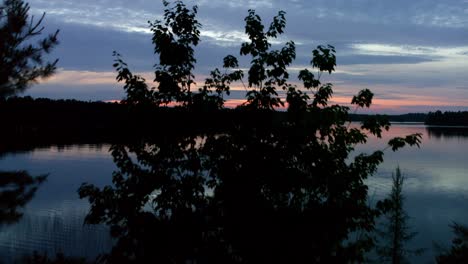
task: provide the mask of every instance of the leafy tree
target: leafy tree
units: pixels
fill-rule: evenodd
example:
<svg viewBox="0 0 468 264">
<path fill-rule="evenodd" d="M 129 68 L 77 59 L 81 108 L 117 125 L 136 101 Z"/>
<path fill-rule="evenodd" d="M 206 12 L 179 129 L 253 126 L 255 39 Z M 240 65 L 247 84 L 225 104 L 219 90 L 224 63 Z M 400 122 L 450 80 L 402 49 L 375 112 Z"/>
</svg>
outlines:
<svg viewBox="0 0 468 264">
<path fill-rule="evenodd" d="M 0 98 L 5 98 L 22 92 L 39 78 L 47 77 L 54 73 L 56 68 L 57 60 L 50 62 L 45 62 L 44 55 L 50 53 L 54 47 L 58 44 L 57 36 L 58 30 L 53 34 L 38 40 L 37 37 L 42 34 L 44 29 L 41 25 L 45 16 L 45 13 L 36 21 L 32 16 L 30 20 L 28 14 L 30 9 L 29 5 L 21 0 L 4 0 L 0 7 Z M 37 40 L 37 44 L 32 43 Z"/>
<path fill-rule="evenodd" d="M 154 106 L 175 100 L 181 102 L 184 107 L 165 112 L 174 122 L 160 123 L 161 127 L 152 138 L 137 138 L 133 143 L 113 145 L 111 149 L 117 169 L 113 175 L 113 185 L 101 188 L 85 183 L 79 189 L 80 198 L 89 198 L 91 208 L 85 222 L 92 224 L 104 223 L 110 226 L 112 236 L 118 239 L 116 245 L 107 257 L 107 263 L 135 263 L 146 262 L 169 263 L 265 263 L 269 262 L 298 263 L 332 263 L 363 262 L 364 253 L 371 249 L 374 242 L 372 236 L 376 218 L 381 212 L 381 202 L 376 208 L 368 205 L 366 180 L 383 160 L 383 151 L 349 157 L 357 144 L 365 144 L 369 135 L 381 136 L 381 132 L 389 128 L 388 120 L 374 119 L 366 121 L 359 127 L 350 126 L 348 115 L 349 107 L 330 104 L 332 85 L 320 83 L 320 74 L 333 72 L 336 64 L 335 51 L 332 46 L 319 46 L 312 53 L 311 66 L 318 70 L 317 77 L 305 68 L 298 77 L 304 82 L 304 88 L 289 84 L 287 66 L 291 64 L 295 56 L 294 42 L 289 42 L 280 50 L 270 50 L 270 39 L 281 35 L 285 27 L 285 12 L 279 12 L 266 32 L 260 18 L 253 10 L 249 10 L 246 20 L 246 32 L 250 40 L 241 46 L 240 55 L 249 55 L 252 59 L 248 73 L 247 103 L 235 111 L 216 111 L 224 106 L 222 95 L 229 92 L 229 83 L 243 79 L 244 73 L 238 69 L 237 59 L 229 54 L 224 60 L 225 73 L 215 69 L 197 94 L 187 89 L 194 60 L 188 51 L 180 60 L 167 62 L 156 69 L 169 81 L 164 85 L 160 81 L 158 91 L 139 86 L 155 94 L 144 98 L 154 101 Z M 198 42 L 198 25 L 194 16 L 180 1 L 176 1 L 173 8 L 166 8 L 164 25 L 156 23 L 153 39 L 159 54 L 178 56 L 179 48 L 185 50 Z M 390 140 L 389 147 L 394 151 L 406 145 L 420 145 L 420 134 Z M 358 107 L 370 107 L 373 95 L 369 90 L 363 90 L 351 100 Z M 275 112 L 276 108 L 284 104 L 278 93 L 279 88 L 287 91 L 288 113 Z M 177 39 L 190 46 L 178 45 L 171 32 L 187 33 Z M 220 125 L 211 119 L 215 115 L 227 120 Z M 193 110 L 205 107 L 211 111 L 201 115 Z M 136 78 L 128 87 L 136 88 L 141 79 Z M 351 235 L 357 232 L 366 234 L 351 240 Z M 193 118 L 199 122 L 176 123 Z M 160 38 L 167 35 L 169 40 L 165 42 Z M 124 77 L 125 82 L 133 79 Z"/>
<path fill-rule="evenodd" d="M 416 236 L 418 232 L 411 232 L 407 222 L 410 218 L 404 209 L 404 199 L 403 190 L 404 176 L 402 175 L 399 167 L 398 166 L 395 173 L 392 177 L 393 182 L 392 189 L 387 201 L 388 205 L 388 209 L 385 213 L 385 226 L 384 230 L 378 230 L 378 233 L 382 239 L 387 240 L 384 245 L 377 246 L 377 253 L 382 261 L 395 264 L 404 263 L 409 263 L 408 257 L 412 255 L 420 255 L 423 251 L 423 249 L 411 250 L 407 249 L 405 244 Z"/>
<path fill-rule="evenodd" d="M 164 6 L 168 7 L 164 12 L 164 23 L 158 20 L 149 24 L 153 33 L 153 43 L 155 46 L 155 53 L 159 55 L 159 65 L 155 65 L 155 81 L 159 83 L 157 96 L 157 100 L 163 103 L 170 102 L 173 98 L 178 102 L 191 102 L 191 86 L 194 82 L 193 80 L 194 76 L 192 72 L 196 60 L 194 57 L 194 46 L 199 45 L 200 25 L 195 17 L 198 11 L 196 6 L 191 9 L 187 8 L 182 1 L 175 1 L 173 7 L 169 7 L 169 1 L 163 1 Z M 188 99 L 183 96 L 188 95 Z"/>
<path fill-rule="evenodd" d="M 154 82 L 159 83 L 157 88 L 148 88 L 144 78 L 138 75 L 133 75 L 119 54 L 114 52 L 116 58 L 114 66 L 118 72 L 117 81 L 125 81 L 125 89 L 127 93 L 127 99 L 123 101 L 132 104 L 138 103 L 144 101 L 152 101 L 159 105 L 174 102 L 182 103 L 183 105 L 190 104 L 192 100 L 191 93 L 191 87 L 194 83 L 194 76 L 192 72 L 196 60 L 194 57 L 194 47 L 199 43 L 200 30 L 200 24 L 196 19 L 196 15 L 198 10 L 196 6 L 191 9 L 187 8 L 182 1 L 175 1 L 172 7 L 168 1 L 162 1 L 165 8 L 163 21 L 157 20 L 154 22 L 149 22 L 150 28 L 153 33 L 152 41 L 155 47 L 154 52 L 159 57 L 159 61 L 155 66 L 155 77 Z"/>
<path fill-rule="evenodd" d="M 233 70 L 232 69 L 238 68 L 238 59 L 231 55 L 227 55 L 223 60 L 223 67 L 225 70 L 223 74 L 218 68 L 210 72 L 210 78 L 207 78 L 203 87 L 199 89 L 199 92 L 193 95 L 193 104 L 191 109 L 196 110 L 217 110 L 222 109 L 224 104 L 223 94 L 230 95 L 230 83 L 237 81 L 242 80 L 244 74 L 242 70 Z M 230 68 L 232 71 L 229 72 Z"/>
<path fill-rule="evenodd" d="M 133 105 L 148 105 L 154 103 L 154 89 L 149 89 L 145 79 L 139 75 L 135 75 L 128 69 L 128 65 L 124 62 L 120 54 L 114 51 L 113 55 L 115 58 L 113 67 L 114 66 L 118 72 L 116 79 L 120 82 L 121 81 L 125 81 L 124 89 L 127 95 L 127 96 L 122 102 L 126 104 Z"/>
<path fill-rule="evenodd" d="M 275 38 L 282 33 L 286 25 L 285 12 L 281 11 L 273 18 L 273 22 L 265 33 L 261 19 L 253 10 L 249 10 L 248 15 L 245 19 L 246 24 L 245 31 L 249 38 L 250 42 L 243 43 L 240 50 L 240 55 L 250 55 L 252 58 L 250 68 L 248 72 L 248 85 L 250 89 L 247 93 L 247 106 L 254 109 L 273 110 L 275 107 L 284 106 L 284 102 L 278 97 L 277 89 L 280 87 L 285 90 L 289 87 L 287 80 L 289 77 L 286 67 L 290 65 L 296 56 L 294 42 L 290 41 L 280 50 L 269 51 L 271 45 L 268 41 L 269 38 Z"/>
</svg>

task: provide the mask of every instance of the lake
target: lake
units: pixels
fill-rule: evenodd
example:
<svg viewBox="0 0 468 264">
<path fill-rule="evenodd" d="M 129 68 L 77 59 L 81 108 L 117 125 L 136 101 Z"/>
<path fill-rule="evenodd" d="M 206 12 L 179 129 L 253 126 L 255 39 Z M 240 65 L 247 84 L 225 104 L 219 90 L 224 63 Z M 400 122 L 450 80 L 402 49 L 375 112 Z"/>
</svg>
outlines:
<svg viewBox="0 0 468 264">
<path fill-rule="evenodd" d="M 32 201 L 25 206 L 23 218 L 16 224 L 0 226 L 0 258 L 7 263 L 25 254 L 31 254 L 33 250 L 53 255 L 57 252 L 62 252 L 66 255 L 94 257 L 109 250 L 113 243 L 106 226 L 91 226 L 83 225 L 83 221 L 88 209 L 87 201 L 78 199 L 77 190 L 83 181 L 99 186 L 103 186 L 111 183 L 112 173 L 116 168 L 109 152 L 109 145 L 72 145 L 63 147 L 54 146 L 18 153 L 3 155 L 0 160 L 0 171 L 26 170 L 32 175 L 49 174 L 46 182 L 41 185 Z M 414 133 L 423 133 L 422 147 L 405 148 L 395 153 L 389 149 L 385 150 L 384 162 L 379 168 L 378 172 L 368 180 L 370 200 L 374 201 L 384 198 L 390 191 L 392 182 L 391 177 L 398 165 L 405 177 L 404 191 L 405 197 L 405 209 L 411 218 L 408 224 L 419 234 L 408 244 L 408 248 L 427 248 L 422 256 L 412 258 L 413 263 L 434 263 L 435 243 L 448 247 L 451 242 L 453 235 L 449 226 L 453 221 L 468 224 L 468 128 L 461 127 L 457 128 L 429 127 L 419 124 L 393 124 L 389 132 L 384 133 L 382 140 L 371 138 L 367 144 L 357 148 L 357 152 L 369 152 L 373 150 L 384 149 L 389 138 Z"/>
</svg>

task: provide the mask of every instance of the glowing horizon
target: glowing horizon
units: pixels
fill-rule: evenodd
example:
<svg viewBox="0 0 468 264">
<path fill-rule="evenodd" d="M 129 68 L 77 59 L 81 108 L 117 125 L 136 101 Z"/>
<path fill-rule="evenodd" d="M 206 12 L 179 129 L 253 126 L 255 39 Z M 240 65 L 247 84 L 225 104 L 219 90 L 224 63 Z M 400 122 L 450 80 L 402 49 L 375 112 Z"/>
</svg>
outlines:
<svg viewBox="0 0 468 264">
<path fill-rule="evenodd" d="M 394 94 L 393 97 L 399 98 L 385 98 L 385 95 L 378 95 L 383 91 L 391 89 L 393 87 L 383 86 L 376 86 L 375 88 L 369 87 L 369 89 L 375 93 L 373 104 L 370 109 L 360 109 L 359 112 L 385 113 L 395 113 L 418 112 L 418 107 L 424 112 L 431 111 L 438 107 L 442 109 L 446 108 L 461 109 L 465 106 L 468 106 L 468 98 L 460 97 L 447 102 L 440 100 L 440 95 L 436 93 L 433 94 L 429 93 L 424 95 L 411 93 L 412 92 Z M 59 69 L 58 73 L 47 79 L 41 81 L 38 90 L 46 89 L 50 86 L 59 86 L 64 87 L 76 85 L 80 85 L 80 91 L 93 90 L 97 91 L 101 90 L 112 89 L 121 93 L 120 98 L 111 97 L 100 100 L 107 102 L 118 102 L 124 98 L 122 84 L 115 80 L 116 73 L 108 71 L 104 72 L 68 70 Z M 332 104 L 339 104 L 350 105 L 351 99 L 360 89 L 365 88 L 352 85 L 348 85 L 342 81 L 337 81 L 338 84 L 333 86 L 335 93 L 330 102 Z M 246 102 L 245 93 L 249 88 L 244 86 L 240 83 L 235 83 L 230 88 L 231 92 L 238 92 L 233 96 L 226 96 L 225 108 L 233 108 Z M 149 87 L 154 87 L 158 85 L 152 82 L 152 72 L 137 73 L 146 79 Z M 197 85 L 192 86 L 192 91 L 197 91 L 200 86 L 204 84 L 203 78 L 208 77 L 205 75 L 198 75 L 196 81 Z M 279 90 L 280 97 L 285 101 L 285 96 L 283 91 Z M 301 89 L 301 83 L 296 82 L 291 83 Z M 334 80 L 328 80 L 333 84 Z M 341 71 L 337 70 L 338 74 Z"/>
</svg>

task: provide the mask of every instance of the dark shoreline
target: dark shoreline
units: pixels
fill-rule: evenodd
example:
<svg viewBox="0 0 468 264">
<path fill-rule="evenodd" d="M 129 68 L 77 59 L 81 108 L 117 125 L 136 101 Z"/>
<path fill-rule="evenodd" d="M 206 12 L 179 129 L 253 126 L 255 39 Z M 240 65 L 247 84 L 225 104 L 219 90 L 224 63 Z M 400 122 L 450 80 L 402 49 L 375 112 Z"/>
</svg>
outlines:
<svg viewBox="0 0 468 264">
<path fill-rule="evenodd" d="M 266 112 L 256 113 L 233 109 L 226 109 L 219 111 L 190 111 L 181 108 L 157 107 L 143 107 L 135 108 L 131 106 L 117 103 L 91 102 L 72 100 L 56 100 L 40 98 L 36 99 L 29 97 L 18 97 L 0 101 L 0 119 L 2 123 L 0 131 L 0 151 L 11 149 L 28 149 L 28 146 L 47 146 L 52 142 L 58 145 L 105 143 L 124 143 L 132 141 L 134 138 L 149 137 L 149 138 L 168 133 L 183 134 L 192 133 L 201 128 L 205 131 L 217 131 L 240 124 L 245 124 L 251 122 L 257 125 L 262 123 L 266 124 L 280 122 L 287 119 L 288 112 Z M 468 112 L 450 113 L 437 112 L 428 114 L 420 113 L 414 113 L 399 115 L 377 115 L 386 118 L 392 123 L 411 122 L 420 124 L 450 127 L 462 126 L 467 124 L 449 123 L 435 122 L 433 117 L 447 115 L 453 116 L 464 115 Z M 375 115 L 349 114 L 348 119 L 355 122 L 363 121 Z M 316 115 L 311 115 L 307 122 L 314 126 Z M 319 116 L 318 119 L 326 119 L 326 116 Z"/>
</svg>

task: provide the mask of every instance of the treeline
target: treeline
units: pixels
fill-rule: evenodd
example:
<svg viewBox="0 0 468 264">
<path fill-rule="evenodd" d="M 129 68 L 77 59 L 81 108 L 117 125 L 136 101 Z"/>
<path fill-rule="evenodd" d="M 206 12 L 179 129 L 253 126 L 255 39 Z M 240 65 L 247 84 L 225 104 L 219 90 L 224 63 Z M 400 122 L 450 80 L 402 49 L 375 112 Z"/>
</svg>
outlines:
<svg viewBox="0 0 468 264">
<path fill-rule="evenodd" d="M 68 144 L 93 143 L 105 143 L 112 141 L 115 136 L 122 129 L 118 129 L 120 123 L 126 119 L 125 110 L 121 105 L 101 102 L 86 102 L 74 100 L 68 100 L 34 99 L 30 97 L 11 97 L 6 100 L 0 100 L 0 117 L 2 121 L 2 128 L 0 132 L 1 143 L 0 148 L 2 152 L 13 150 L 19 151 L 52 144 L 64 145 Z"/>
<path fill-rule="evenodd" d="M 202 127 L 215 131 L 240 123 L 248 123 L 269 122 L 278 123 L 288 119 L 288 112 L 254 112 L 243 109 L 223 109 L 219 111 L 190 110 L 182 107 L 153 107 L 149 105 L 145 107 L 137 107 L 127 104 L 102 102 L 98 101 L 56 100 L 45 98 L 34 98 L 27 96 L 25 97 L 11 97 L 0 101 L 0 117 L 2 122 L 0 150 L 6 151 L 13 150 L 28 150 L 32 148 L 54 144 L 62 145 L 77 144 L 127 143 L 141 137 L 151 138 L 167 132 L 176 133 L 189 133 Z M 425 114 L 406 114 L 400 115 L 379 116 L 393 122 L 424 122 Z M 329 117 L 321 117 L 311 113 L 305 113 L 307 121 L 312 124 L 321 122 Z M 355 114 L 350 114 L 347 120 L 360 122 L 376 116 Z"/>
<path fill-rule="evenodd" d="M 28 97 L 12 97 L 0 101 L 0 117 L 2 121 L 2 129 L 0 133 L 3 139 L 2 148 L 10 144 L 22 142 L 25 146 L 36 146 L 54 144 L 107 143 L 123 143 L 133 138 L 145 135 L 149 137 L 156 135 L 162 130 L 187 131 L 201 125 L 215 130 L 236 123 L 241 120 L 256 122 L 260 120 L 266 121 L 257 115 L 269 115 L 271 122 L 279 122 L 287 119 L 288 112 L 253 113 L 239 109 L 224 109 L 220 111 L 212 111 L 208 114 L 201 110 L 187 112 L 187 108 L 177 107 L 134 107 L 126 104 L 95 101 L 63 100 L 56 100 L 45 98 L 35 98 Z M 393 115 L 380 116 L 392 122 L 424 122 L 426 114 L 419 113 L 415 114 Z M 358 114 L 349 114 L 349 121 L 363 121 L 374 116 Z M 309 122 L 320 122 L 315 115 L 309 114 Z M 13 149 L 21 149 L 21 146 L 15 145 Z M 16 138 L 20 140 L 11 140 Z"/>
<path fill-rule="evenodd" d="M 255 113 L 241 109 L 224 109 L 220 111 L 209 111 L 209 115 L 203 110 L 191 110 L 181 107 L 154 107 L 150 106 L 137 108 L 127 104 L 102 102 L 98 101 L 56 100 L 44 98 L 35 98 L 29 97 L 12 97 L 0 101 L 0 117 L 2 121 L 2 129 L 0 133 L 3 139 L 2 148 L 12 142 L 23 142 L 25 146 L 57 144 L 104 143 L 120 143 L 127 142 L 133 138 L 143 136 L 149 137 L 154 136 L 161 132 L 161 129 L 187 132 L 201 125 L 215 130 L 237 123 L 241 120 L 256 122 L 260 120 L 265 121 L 264 115 L 268 115 L 270 122 L 279 122 L 287 119 L 288 112 L 273 112 Z M 443 112 L 438 111 L 430 114 L 414 113 L 399 115 L 377 115 L 349 114 L 348 121 L 362 122 L 367 119 L 377 117 L 384 118 L 391 122 L 424 122 L 428 125 L 468 125 L 468 112 Z M 305 117 L 310 123 L 319 122 L 316 115 L 308 113 L 309 117 Z M 21 146 L 14 145 L 13 149 L 21 149 Z M 21 140 L 10 140 L 16 138 Z"/>
<path fill-rule="evenodd" d="M 430 112 L 427 116 L 425 123 L 425 124 L 430 125 L 437 125 L 458 126 L 467 126 L 468 124 L 468 111 L 449 112 L 445 112 L 437 111 L 435 112 Z"/>
<path fill-rule="evenodd" d="M 427 117 L 427 114 L 423 113 L 407 113 L 409 114 L 395 115 L 383 115 L 391 122 L 425 122 Z M 367 119 L 370 115 L 362 114 L 350 114 L 350 119 L 353 121 L 363 121 Z"/>
<path fill-rule="evenodd" d="M 252 112 L 246 113 L 241 109 L 224 109 L 220 111 L 211 111 L 207 116 L 203 110 L 192 111 L 188 116 L 186 108 L 172 107 L 141 107 L 135 108 L 130 105 L 97 101 L 81 101 L 72 99 L 62 100 L 56 100 L 45 98 L 35 98 L 28 97 L 12 97 L 0 101 L 0 117 L 3 123 L 0 134 L 9 134 L 13 136 L 22 136 L 23 140 L 38 137 L 53 137 L 55 142 L 66 141 L 73 141 L 70 143 L 91 142 L 106 142 L 133 136 L 136 132 L 140 137 L 141 133 L 155 134 L 159 128 L 178 130 L 178 129 L 189 129 L 194 122 L 198 126 L 202 123 L 209 127 L 223 126 L 237 119 L 256 119 Z M 425 114 L 407 114 L 403 115 L 396 115 L 382 116 L 393 122 L 424 122 Z M 273 120 L 279 121 L 287 119 L 288 112 L 263 113 L 273 116 Z M 367 115 L 349 114 L 349 121 L 363 121 L 372 116 Z M 316 118 L 311 115 L 309 119 Z M 180 118 L 186 119 L 181 122 Z M 184 126 L 180 127 L 182 122 Z"/>
<path fill-rule="evenodd" d="M 217 111 L 191 110 L 181 107 L 160 107 L 149 105 L 136 107 L 128 104 L 71 100 L 54 100 L 45 98 L 17 97 L 11 97 L 0 101 L 0 120 L 2 120 L 2 128 L 0 132 L 0 151 L 4 152 L 15 151 L 25 151 L 41 146 L 79 144 L 122 144 L 132 142 L 136 139 L 144 138 L 150 140 L 163 134 L 199 134 L 202 127 L 204 132 L 216 132 L 240 123 L 262 125 L 262 123 L 279 123 L 287 118 L 287 112 L 248 112 L 241 109 L 224 109 Z"/>
</svg>

